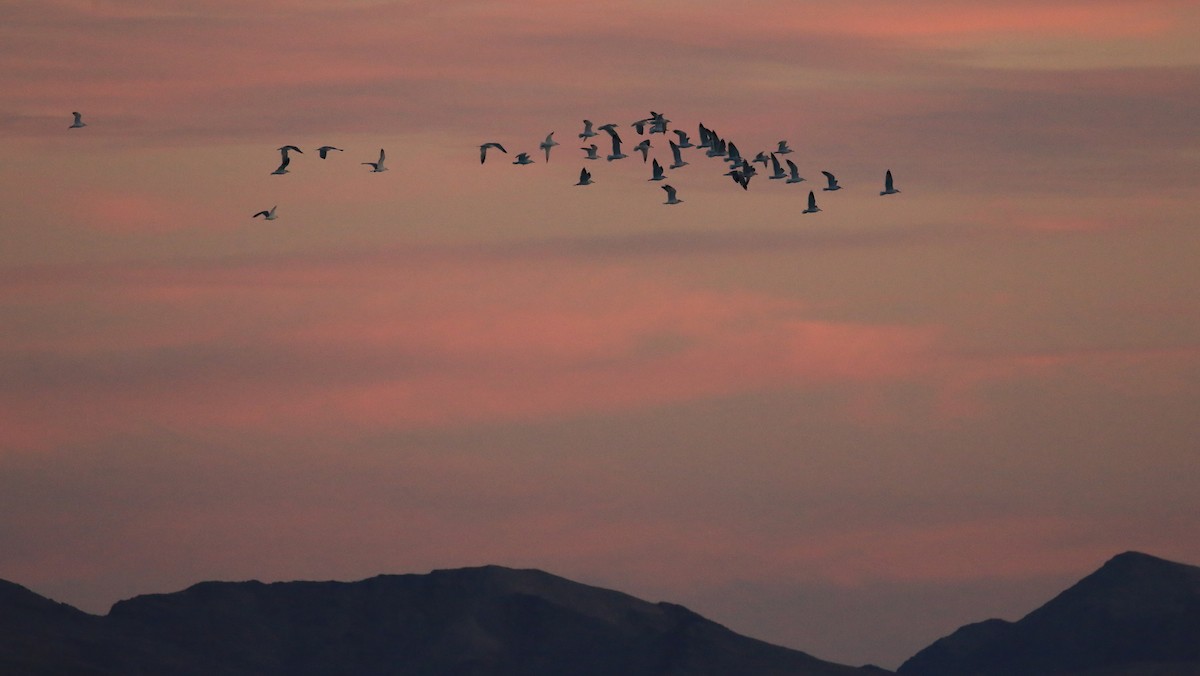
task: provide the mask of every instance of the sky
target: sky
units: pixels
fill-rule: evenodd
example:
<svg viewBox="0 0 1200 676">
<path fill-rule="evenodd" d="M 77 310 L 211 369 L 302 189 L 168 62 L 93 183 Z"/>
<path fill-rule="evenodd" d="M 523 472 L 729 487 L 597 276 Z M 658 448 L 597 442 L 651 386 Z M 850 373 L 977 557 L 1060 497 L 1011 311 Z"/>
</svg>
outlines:
<svg viewBox="0 0 1200 676">
<path fill-rule="evenodd" d="M 1200 200 L 1200 6 L 1190 0 L 795 1 L 612 3 L 323 0 L 0 0 L 0 577 L 95 614 L 134 594 L 175 591 L 202 580 L 351 579 L 491 563 L 536 568 L 655 601 L 678 602 L 737 631 L 841 663 L 894 666 L 968 621 L 1018 618 L 1124 550 L 1199 564 L 1200 237 L 1195 209 Z M 630 124 L 657 110 L 694 137 L 703 123 L 750 155 L 787 139 L 805 182 L 788 186 L 759 174 L 743 192 L 698 150 L 667 176 L 684 203 L 670 206 L 640 157 L 585 163 L 578 141 L 583 119 L 617 123 L 628 148 L 639 139 Z M 299 145 L 287 175 L 272 175 L 283 144 Z M 491 140 L 509 149 L 479 164 L 478 145 Z M 823 193 L 820 170 L 833 171 L 845 188 Z M 651 156 L 670 162 L 664 136 L 653 135 Z M 559 143 L 546 162 L 537 145 L 551 131 Z M 902 193 L 879 196 L 888 168 Z M 313 150 L 324 143 L 345 149 L 321 161 Z M 812 188 L 823 211 L 801 215 Z M 383 147 L 389 171 L 368 171 Z M 586 163 L 596 184 L 574 186 Z M 278 220 L 251 218 L 277 204 Z M 75 110 L 89 126 L 68 130 Z"/>
</svg>

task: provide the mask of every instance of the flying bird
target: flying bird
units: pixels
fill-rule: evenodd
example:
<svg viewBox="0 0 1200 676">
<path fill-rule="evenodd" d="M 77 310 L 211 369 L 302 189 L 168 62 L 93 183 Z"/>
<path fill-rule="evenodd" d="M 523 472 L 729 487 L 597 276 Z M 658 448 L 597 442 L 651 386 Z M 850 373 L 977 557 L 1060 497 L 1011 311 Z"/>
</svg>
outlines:
<svg viewBox="0 0 1200 676">
<path fill-rule="evenodd" d="M 634 147 L 634 150 L 643 153 L 643 162 L 646 162 L 648 158 L 648 151 L 651 147 L 649 139 L 645 139 L 639 143 Z"/>
<path fill-rule="evenodd" d="M 296 146 L 292 145 L 286 145 L 277 149 L 281 152 L 282 156 L 286 158 L 289 151 L 294 151 L 303 154 L 302 150 Z"/>
<path fill-rule="evenodd" d="M 785 161 L 789 168 L 790 174 L 789 178 L 786 181 L 787 184 L 798 183 L 806 180 L 798 175 L 798 166 L 790 159 L 786 159 Z"/>
<path fill-rule="evenodd" d="M 584 127 L 583 131 L 577 136 L 580 138 L 585 140 L 592 137 L 598 135 L 593 130 L 593 121 L 585 119 L 583 121 Z"/>
<path fill-rule="evenodd" d="M 689 163 L 681 159 L 681 148 L 685 146 L 669 141 L 674 161 L 669 167 L 671 169 L 676 169 L 685 166 Z"/>
<path fill-rule="evenodd" d="M 769 157 L 772 168 L 772 174 L 768 177 L 771 179 L 783 179 L 787 178 L 787 173 L 783 171 L 783 170 L 776 153 L 771 153 Z"/>
<path fill-rule="evenodd" d="M 821 211 L 816 202 L 815 193 L 810 190 L 808 198 L 808 208 L 807 208 L 801 212 L 802 214 L 815 213 Z"/>
<path fill-rule="evenodd" d="M 880 192 L 881 196 L 900 193 L 900 190 L 894 188 L 892 174 L 890 170 L 887 170 L 885 176 L 885 183 L 884 190 Z"/>
<path fill-rule="evenodd" d="M 506 150 L 500 143 L 494 142 L 488 142 L 480 145 L 480 163 L 483 164 L 486 159 L 487 150 L 490 148 L 495 148 L 504 153 L 507 154 Z"/>
<path fill-rule="evenodd" d="M 331 146 L 322 146 L 317 149 L 320 159 L 326 159 L 329 152 L 332 151 L 343 151 L 343 149 L 338 148 Z"/>
<path fill-rule="evenodd" d="M 820 172 L 826 177 L 828 185 L 822 190 L 827 191 L 835 191 L 841 189 L 835 176 L 827 171 Z"/>
<path fill-rule="evenodd" d="M 660 181 L 665 179 L 664 170 L 656 158 L 652 165 L 652 177 L 647 180 L 654 181 Z"/>
<path fill-rule="evenodd" d="M 593 143 L 586 147 L 579 148 L 587 153 L 584 159 L 593 160 L 599 159 L 597 152 L 598 146 Z"/>
<path fill-rule="evenodd" d="M 545 152 L 545 156 L 547 163 L 549 160 L 551 148 L 560 144 L 552 139 L 554 132 L 551 132 L 539 146 Z"/>
<path fill-rule="evenodd" d="M 519 165 L 527 165 L 535 162 L 532 160 L 526 152 L 522 152 L 517 155 L 513 163 Z"/>
<path fill-rule="evenodd" d="M 251 218 L 256 218 L 260 216 L 264 217 L 264 219 L 269 221 L 277 219 L 276 212 L 276 205 L 267 210 L 261 211 L 254 214 Z"/>
<path fill-rule="evenodd" d="M 619 134 L 615 130 L 617 125 L 614 123 L 608 123 L 597 128 L 606 132 L 613 138 L 620 142 L 620 138 Z"/>
<path fill-rule="evenodd" d="M 281 175 L 285 174 L 289 172 L 287 168 L 290 163 L 290 157 L 284 151 L 281 162 L 277 169 L 270 173 L 273 175 Z"/>
<path fill-rule="evenodd" d="M 779 146 L 775 152 L 778 154 L 788 154 L 794 151 L 788 146 L 788 142 L 785 140 L 780 140 L 777 145 Z"/>
<path fill-rule="evenodd" d="M 667 200 L 664 204 L 672 205 L 680 203 L 684 200 L 677 199 L 677 190 L 669 184 L 661 186 L 663 190 L 667 192 Z"/>
<path fill-rule="evenodd" d="M 384 164 L 385 160 L 385 154 L 384 149 L 381 148 L 379 158 L 377 162 L 363 162 L 360 164 L 368 165 L 372 167 L 371 173 L 375 173 L 387 171 L 387 169 Z"/>
<path fill-rule="evenodd" d="M 607 156 L 605 160 L 610 161 L 623 159 L 629 156 L 621 152 L 621 141 L 619 137 L 614 134 L 612 137 L 612 153 Z"/>
<path fill-rule="evenodd" d="M 73 112 L 74 121 L 72 125 L 68 129 L 81 128 L 88 125 L 82 121 L 81 113 L 77 112 Z"/>
<path fill-rule="evenodd" d="M 688 148 L 693 147 L 688 135 L 685 131 L 677 129 L 673 130 L 679 139 L 678 147 L 683 148 Z"/>
<path fill-rule="evenodd" d="M 581 169 L 580 177 L 578 182 L 574 185 L 581 186 L 585 186 L 593 184 L 592 176 L 586 167 Z"/>
<path fill-rule="evenodd" d="M 764 151 L 759 151 L 754 158 L 752 162 L 758 162 L 763 164 L 765 169 L 768 165 L 770 159 L 769 155 Z"/>
</svg>

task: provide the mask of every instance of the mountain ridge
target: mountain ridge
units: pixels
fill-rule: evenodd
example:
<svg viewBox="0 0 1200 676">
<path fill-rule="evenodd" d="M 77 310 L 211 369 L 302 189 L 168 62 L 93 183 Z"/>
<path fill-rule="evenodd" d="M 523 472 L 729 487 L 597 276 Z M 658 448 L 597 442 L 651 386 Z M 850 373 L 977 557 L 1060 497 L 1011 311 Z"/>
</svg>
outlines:
<svg viewBox="0 0 1200 676">
<path fill-rule="evenodd" d="M 76 673 L 94 675 L 148 673 L 164 676 L 306 674 L 501 676 L 560 674 L 641 676 L 743 674 L 749 676 L 860 676 L 891 673 L 878 668 L 844 666 L 738 634 L 677 604 L 648 602 L 618 591 L 584 585 L 542 571 L 483 566 L 422 574 L 381 575 L 353 582 L 201 582 L 175 593 L 141 595 L 116 603 L 106 616 L 92 616 L 43 598 L 45 613 L 64 612 L 79 622 L 51 631 L 53 642 L 80 646 L 55 663 L 53 650 L 36 644 L 36 629 L 14 647 L 10 636 L 0 635 L 0 672 L 8 674 Z M 13 655 L 33 648 L 46 662 L 36 668 Z"/>
</svg>

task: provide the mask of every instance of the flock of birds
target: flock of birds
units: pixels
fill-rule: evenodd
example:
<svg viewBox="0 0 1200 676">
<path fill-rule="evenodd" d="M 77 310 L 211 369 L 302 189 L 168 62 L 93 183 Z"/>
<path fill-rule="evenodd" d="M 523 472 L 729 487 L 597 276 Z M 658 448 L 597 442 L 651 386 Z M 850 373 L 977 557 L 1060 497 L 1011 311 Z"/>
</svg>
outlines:
<svg viewBox="0 0 1200 676">
<path fill-rule="evenodd" d="M 652 161 L 650 181 L 665 181 L 667 169 L 676 170 L 690 164 L 683 157 L 683 149 L 703 150 L 707 158 L 718 158 L 728 165 L 725 174 L 744 190 L 748 190 L 751 179 L 760 173 L 755 164 L 762 163 L 764 173 L 769 168 L 768 179 L 783 180 L 787 185 L 803 182 L 797 165 L 789 157 L 780 162 L 780 156 L 793 153 L 786 140 L 779 141 L 773 151 L 758 151 L 752 159 L 744 156 L 734 143 L 701 124 L 698 128 L 697 142 L 693 143 L 688 133 L 680 128 L 670 130 L 677 138 L 669 139 L 668 129 L 670 121 L 661 113 L 650 111 L 650 116 L 629 124 L 641 138 L 658 133 L 667 138 L 673 160 L 665 169 L 656 156 Z M 623 140 L 617 130 L 618 125 L 612 123 L 597 125 L 586 118 L 578 138 L 589 145 L 579 148 L 585 153 L 583 160 L 600 160 L 599 145 L 589 140 L 600 135 L 596 130 L 605 131 L 611 143 L 611 153 L 602 158 L 609 162 L 629 158 L 622 150 Z M 489 149 L 508 154 L 504 145 L 494 140 L 479 145 L 481 165 L 487 161 Z M 546 162 L 550 162 L 551 150 L 558 144 L 552 131 L 539 145 Z M 654 147 L 650 138 L 644 138 L 631 149 L 640 154 L 644 164 L 649 158 L 649 150 Z M 664 183 L 661 187 L 667 194 L 666 205 L 682 204 L 676 188 Z M 884 188 L 879 194 L 883 196 L 897 194 L 891 171 L 887 170 L 884 177 Z M 836 191 L 842 188 L 834 174 L 828 171 L 821 171 L 827 181 L 823 191 Z M 810 190 L 804 214 L 820 212 L 814 189 Z M 593 185 L 592 172 L 585 166 L 581 170 L 577 186 Z M 513 165 L 527 165 L 535 162 L 527 151 L 516 154 Z"/>
<path fill-rule="evenodd" d="M 726 164 L 728 169 L 723 173 L 744 190 L 748 190 L 751 179 L 760 174 L 754 164 L 762 164 L 764 173 L 770 168 L 767 178 L 790 184 L 804 182 L 797 165 L 789 158 L 779 158 L 794 152 L 786 140 L 780 140 L 773 151 L 759 151 L 751 158 L 745 157 L 733 142 L 700 123 L 696 142 L 682 129 L 668 129 L 670 122 L 662 113 L 650 111 L 650 116 L 629 124 L 642 140 L 632 147 L 633 152 L 640 153 L 644 164 L 650 159 L 650 150 L 655 147 L 647 136 L 658 134 L 668 139 L 672 160 L 665 168 L 656 157 L 652 160 L 650 182 L 666 181 L 666 170 L 676 171 L 690 164 L 683 157 L 683 150 L 703 151 L 706 158 L 715 158 Z M 614 123 L 596 125 L 586 118 L 578 138 L 589 145 L 581 147 L 586 161 L 600 160 L 599 146 L 589 140 L 600 135 L 596 130 L 606 133 L 611 143 L 611 152 L 602 159 L 611 162 L 631 157 L 622 151 L 623 141 Z M 286 145 L 277 149 L 281 155 L 280 165 L 270 174 L 281 175 L 289 173 L 290 152 L 303 153 L 296 145 Z M 479 145 L 480 164 L 486 163 L 489 151 L 508 152 L 502 143 L 491 141 Z M 546 162 L 550 162 L 551 150 L 559 144 L 551 131 L 539 145 Z M 372 174 L 387 171 L 385 150 L 380 148 L 378 161 L 360 163 L 370 167 Z M 665 205 L 682 204 L 676 188 L 666 183 L 660 186 L 666 193 Z M 842 188 L 834 174 L 828 171 L 822 171 L 827 183 L 821 191 L 838 191 Z M 897 194 L 891 171 L 886 170 L 881 196 Z M 804 214 L 821 212 L 814 190 L 810 190 Z M 588 186 L 594 183 L 591 172 L 585 165 L 581 170 L 576 186 Z M 535 163 L 529 152 L 518 152 L 511 164 L 524 166 Z M 277 219 L 276 206 L 254 213 L 252 218 Z M 326 145 L 316 149 L 321 159 L 326 159 L 332 151 L 343 152 L 342 148 Z M 73 112 L 74 122 L 69 128 L 74 129 L 87 126 L 79 112 Z M 677 138 L 670 140 L 668 130 Z"/>
</svg>

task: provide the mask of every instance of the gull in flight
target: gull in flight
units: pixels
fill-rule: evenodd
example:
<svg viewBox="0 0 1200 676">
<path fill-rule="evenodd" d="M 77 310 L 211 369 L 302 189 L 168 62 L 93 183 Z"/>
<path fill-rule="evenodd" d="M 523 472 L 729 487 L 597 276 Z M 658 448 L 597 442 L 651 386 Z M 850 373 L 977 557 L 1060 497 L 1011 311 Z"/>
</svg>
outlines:
<svg viewBox="0 0 1200 676">
<path fill-rule="evenodd" d="M 782 179 L 787 178 L 787 174 L 783 170 L 776 153 L 771 153 L 769 157 L 773 173 L 768 177 L 771 179 Z"/>
<path fill-rule="evenodd" d="M 598 146 L 593 143 L 586 147 L 579 148 L 587 153 L 584 159 L 593 160 L 599 159 L 597 152 Z"/>
<path fill-rule="evenodd" d="M 727 145 L 727 149 L 726 160 L 732 165 L 742 164 L 744 160 L 735 144 L 731 140 Z"/>
<path fill-rule="evenodd" d="M 880 192 L 880 196 L 895 194 L 900 192 L 899 190 L 894 188 L 892 174 L 890 170 L 887 170 L 885 176 L 885 183 L 884 190 Z"/>
<path fill-rule="evenodd" d="M 296 146 L 292 145 L 286 145 L 278 148 L 284 158 L 288 157 L 287 153 L 290 151 L 295 151 L 295 152 L 303 154 L 302 150 Z"/>
<path fill-rule="evenodd" d="M 815 213 L 821 211 L 816 202 L 815 193 L 810 190 L 808 198 L 808 208 L 807 208 L 801 212 L 802 214 Z"/>
<path fill-rule="evenodd" d="M 693 146 L 686 131 L 677 129 L 673 132 L 679 137 L 678 147 L 683 148 L 689 148 Z"/>
<path fill-rule="evenodd" d="M 551 132 L 539 146 L 545 152 L 545 156 L 547 163 L 549 160 L 551 148 L 560 144 L 552 139 L 554 132 Z"/>
<path fill-rule="evenodd" d="M 528 153 L 522 152 L 517 155 L 513 163 L 519 165 L 527 165 L 535 162 L 529 157 Z"/>
<path fill-rule="evenodd" d="M 645 139 L 639 143 L 633 149 L 642 153 L 643 155 L 643 163 L 648 159 L 648 151 L 651 147 L 649 139 Z"/>
<path fill-rule="evenodd" d="M 580 177 L 578 182 L 574 185 L 581 186 L 585 186 L 593 184 L 592 176 L 586 167 L 581 169 Z"/>
<path fill-rule="evenodd" d="M 375 173 L 387 171 L 387 169 L 384 164 L 385 160 L 385 154 L 384 149 L 381 148 L 379 158 L 377 162 L 363 162 L 360 164 L 368 165 L 372 167 L 371 173 Z"/>
<path fill-rule="evenodd" d="M 724 174 L 730 176 L 734 182 L 741 186 L 744 190 L 748 190 L 748 186 L 751 176 L 747 174 L 741 169 L 734 169 Z"/>
<path fill-rule="evenodd" d="M 253 215 L 252 218 L 256 218 L 260 216 L 264 217 L 268 221 L 277 219 L 276 212 L 276 206 L 272 206 L 271 209 L 258 212 Z"/>
<path fill-rule="evenodd" d="M 612 153 L 607 156 L 605 160 L 610 161 L 623 159 L 629 156 L 621 152 L 621 141 L 618 135 L 613 134 L 612 139 Z"/>
<path fill-rule="evenodd" d="M 73 112 L 74 122 L 68 129 L 81 128 L 87 125 L 83 122 L 81 118 L 82 118 L 81 113 L 77 112 Z"/>
<path fill-rule="evenodd" d="M 677 199 L 677 190 L 670 185 L 663 185 L 662 188 L 667 194 L 667 200 L 664 204 L 672 205 L 680 203 L 684 200 Z"/>
<path fill-rule="evenodd" d="M 495 148 L 504 153 L 507 154 L 506 150 L 500 143 L 494 142 L 488 142 L 480 145 L 480 163 L 483 164 L 486 159 L 486 153 L 489 148 Z"/>
<path fill-rule="evenodd" d="M 660 181 L 665 179 L 664 171 L 657 159 L 654 159 L 652 167 L 652 177 L 647 180 L 654 181 Z"/>
<path fill-rule="evenodd" d="M 763 164 L 765 169 L 768 165 L 770 159 L 769 155 L 764 151 L 759 151 L 753 160 L 753 162 L 759 162 Z"/>
<path fill-rule="evenodd" d="M 822 190 L 827 191 L 835 191 L 841 189 L 835 176 L 827 171 L 820 172 L 826 177 L 828 185 Z"/>
<path fill-rule="evenodd" d="M 285 150 L 282 155 L 281 163 L 277 169 L 272 172 L 271 171 L 272 175 L 281 175 L 285 174 L 289 172 L 287 168 L 290 162 L 290 159 Z"/>
<path fill-rule="evenodd" d="M 798 183 L 806 180 L 798 175 L 798 166 L 790 159 L 786 159 L 785 161 L 789 168 L 790 172 L 790 176 L 786 181 L 787 184 Z"/>
<path fill-rule="evenodd" d="M 673 156 L 674 162 L 668 167 L 672 169 L 676 169 L 685 166 L 689 163 L 682 160 L 681 153 L 681 147 L 686 147 L 669 141 Z"/>
<path fill-rule="evenodd" d="M 320 159 L 326 159 L 329 152 L 332 151 L 343 151 L 343 149 L 338 148 L 331 146 L 322 146 L 317 149 Z"/>
<path fill-rule="evenodd" d="M 793 152 L 793 149 L 790 148 L 786 140 L 780 140 L 777 145 L 779 146 L 775 152 L 778 154 L 788 154 Z"/>
<path fill-rule="evenodd" d="M 613 138 L 620 142 L 621 139 L 615 130 L 617 125 L 614 123 L 610 123 L 603 125 L 599 126 L 598 129 L 605 131 Z"/>
<path fill-rule="evenodd" d="M 577 136 L 580 138 L 585 140 L 592 137 L 598 135 L 593 130 L 593 121 L 585 119 L 583 121 L 584 127 L 583 131 Z"/>
</svg>

